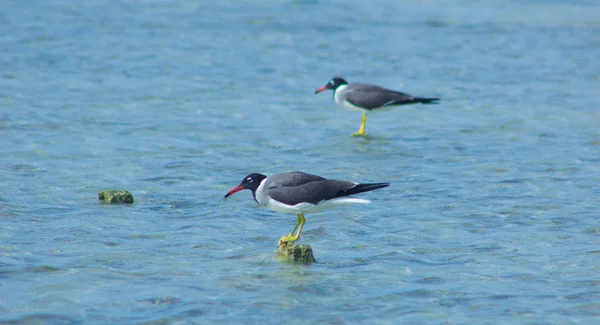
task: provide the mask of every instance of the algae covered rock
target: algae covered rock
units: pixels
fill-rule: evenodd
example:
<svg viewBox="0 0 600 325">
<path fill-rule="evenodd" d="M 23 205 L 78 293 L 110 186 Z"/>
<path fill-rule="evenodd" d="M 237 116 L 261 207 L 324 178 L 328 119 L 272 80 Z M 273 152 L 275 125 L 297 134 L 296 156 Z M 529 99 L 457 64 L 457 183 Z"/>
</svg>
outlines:
<svg viewBox="0 0 600 325">
<path fill-rule="evenodd" d="M 317 261 L 314 258 L 312 249 L 310 245 L 300 245 L 293 242 L 286 242 L 280 241 L 278 246 L 278 250 L 279 254 L 288 258 L 293 262 L 298 263 L 309 264 Z"/>
<path fill-rule="evenodd" d="M 125 203 L 130 204 L 134 202 L 134 199 L 130 192 L 123 190 L 105 190 L 98 193 L 99 200 L 105 203 Z"/>
</svg>

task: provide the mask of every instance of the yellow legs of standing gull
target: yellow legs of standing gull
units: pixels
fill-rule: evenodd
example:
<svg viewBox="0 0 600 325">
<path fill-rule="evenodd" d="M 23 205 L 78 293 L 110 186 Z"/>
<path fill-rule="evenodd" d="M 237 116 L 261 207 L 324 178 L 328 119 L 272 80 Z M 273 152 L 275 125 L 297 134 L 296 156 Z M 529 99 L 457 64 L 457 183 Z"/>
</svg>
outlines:
<svg viewBox="0 0 600 325">
<path fill-rule="evenodd" d="M 358 132 L 354 133 L 353 132 L 353 136 L 360 136 L 365 135 L 365 130 L 366 118 L 366 114 L 363 114 L 362 119 L 361 125 Z"/>
<path fill-rule="evenodd" d="M 303 213 L 301 213 L 297 215 L 297 222 L 295 226 L 289 235 L 285 236 L 280 237 L 280 242 L 291 242 L 295 241 L 299 239 L 304 225 L 306 221 L 305 217 Z M 294 236 L 294 231 L 298 230 L 296 234 Z"/>
</svg>

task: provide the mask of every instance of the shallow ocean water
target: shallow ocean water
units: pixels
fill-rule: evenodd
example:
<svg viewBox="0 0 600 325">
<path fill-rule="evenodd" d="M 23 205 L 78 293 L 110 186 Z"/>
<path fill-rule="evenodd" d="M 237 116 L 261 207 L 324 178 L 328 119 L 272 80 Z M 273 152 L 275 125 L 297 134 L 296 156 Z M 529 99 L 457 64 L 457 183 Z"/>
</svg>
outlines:
<svg viewBox="0 0 600 325">
<path fill-rule="evenodd" d="M 33 3 L 10 0 L 1 2 L 0 115 L 0 322 L 10 324 L 184 324 L 243 323 L 370 324 L 594 324 L 600 315 L 600 95 L 600 20 L 600 5 L 592 1 L 480 1 L 269 1 L 200 3 L 191 1 L 40 1 Z M 308 215 L 301 242 L 313 246 L 317 264 L 296 266 L 276 257 L 277 239 L 291 230 L 296 218 L 258 208 L 247 190 L 223 201 L 223 195 L 249 172 L 276 173 L 296 170 L 361 182 L 391 181 L 388 188 L 360 195 L 373 203 Z M 360 114 L 335 107 L 330 93 L 312 94 L 335 74 L 356 82 L 368 82 L 422 96 L 442 97 L 441 105 L 407 106 L 368 116 L 366 138 L 350 137 L 360 124 Z M 131 190 L 136 200 L 132 206 L 98 204 L 97 193 L 107 187 Z"/>
</svg>

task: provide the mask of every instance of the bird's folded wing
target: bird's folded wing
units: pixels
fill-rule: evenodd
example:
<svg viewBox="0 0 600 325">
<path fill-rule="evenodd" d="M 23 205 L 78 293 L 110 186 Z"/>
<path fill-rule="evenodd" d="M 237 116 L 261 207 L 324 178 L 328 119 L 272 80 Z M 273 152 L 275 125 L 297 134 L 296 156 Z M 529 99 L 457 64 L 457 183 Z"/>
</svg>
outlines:
<svg viewBox="0 0 600 325">
<path fill-rule="evenodd" d="M 325 180 L 325 178 L 319 176 L 297 171 L 295 172 L 291 172 L 280 174 L 273 175 L 268 178 L 268 182 L 267 187 L 280 186 L 297 186 L 302 185 L 306 183 L 317 181 Z"/>
<path fill-rule="evenodd" d="M 268 191 L 268 196 L 279 202 L 289 205 L 296 205 L 302 203 L 306 203 L 317 204 L 322 201 L 330 199 L 336 196 L 339 192 L 356 186 L 356 184 L 351 182 L 330 180 L 323 179 L 302 183 L 304 184 L 290 186 L 286 186 L 280 183 L 274 183 L 269 186 Z"/>
<path fill-rule="evenodd" d="M 378 87 L 367 87 L 363 88 L 353 89 L 344 94 L 344 99 L 354 105 L 360 107 L 368 109 L 373 109 L 395 104 L 400 102 L 409 101 L 413 99 L 410 95 L 399 92 L 391 91 Z"/>
</svg>

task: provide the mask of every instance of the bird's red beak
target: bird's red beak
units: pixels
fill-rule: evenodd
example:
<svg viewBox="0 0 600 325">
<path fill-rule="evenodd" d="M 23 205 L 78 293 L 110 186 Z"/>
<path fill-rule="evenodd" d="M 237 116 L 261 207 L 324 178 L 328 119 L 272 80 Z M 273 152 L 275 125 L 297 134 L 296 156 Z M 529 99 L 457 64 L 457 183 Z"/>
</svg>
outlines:
<svg viewBox="0 0 600 325">
<path fill-rule="evenodd" d="M 323 86 L 319 88 L 315 91 L 315 94 L 317 94 L 321 92 L 329 89 L 326 84 L 325 86 Z"/>
<path fill-rule="evenodd" d="M 240 191 L 246 189 L 243 187 L 238 185 L 238 186 L 233 187 L 225 196 L 225 198 L 226 198 Z"/>
</svg>

